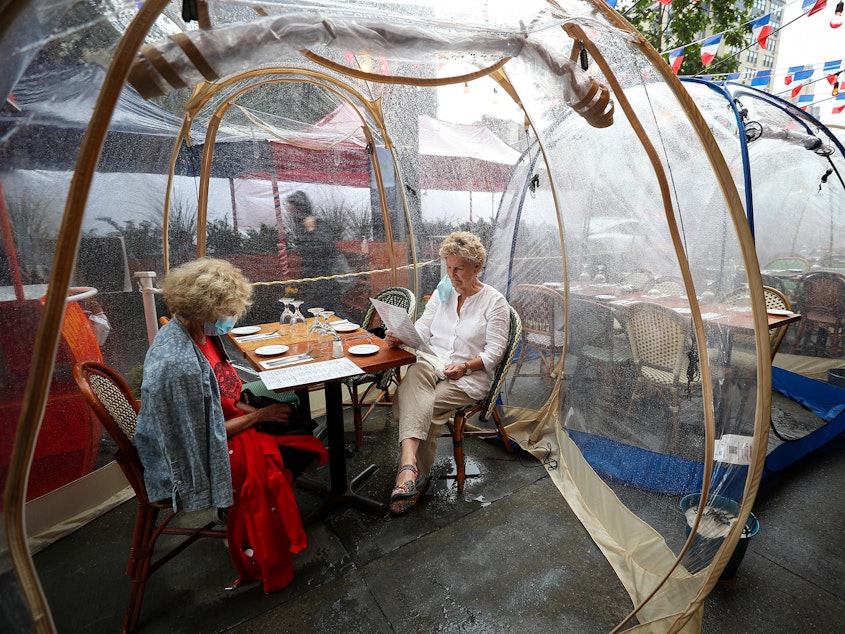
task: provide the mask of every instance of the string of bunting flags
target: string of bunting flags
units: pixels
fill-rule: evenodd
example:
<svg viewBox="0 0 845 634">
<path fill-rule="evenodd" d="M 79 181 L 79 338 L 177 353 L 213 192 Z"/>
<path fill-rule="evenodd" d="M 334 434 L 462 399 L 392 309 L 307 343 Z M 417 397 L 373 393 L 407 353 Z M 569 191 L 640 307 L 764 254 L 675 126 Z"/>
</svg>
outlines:
<svg viewBox="0 0 845 634">
<path fill-rule="evenodd" d="M 826 78 L 832 87 L 831 97 L 836 101 L 831 113 L 838 114 L 845 111 L 845 92 L 839 94 L 839 74 L 845 71 L 842 65 L 842 60 L 824 62 L 821 72 L 823 76 L 810 82 L 816 71 L 815 64 L 789 67 L 783 77 L 785 86 L 789 86 L 788 93 L 793 98 L 798 98 L 798 106 L 806 110 L 818 95 L 800 95 L 801 90 L 810 83 Z M 701 44 L 701 64 L 707 68 L 715 59 L 725 32 L 721 32 L 666 52 L 668 62 L 674 73 L 678 74 L 682 66 L 686 47 L 695 44 Z M 771 20 L 772 13 L 783 12 L 783 6 L 770 13 L 744 23 L 740 28 L 750 27 L 752 38 L 762 49 L 767 49 L 767 39 L 774 32 Z M 775 76 L 780 76 L 779 72 L 768 69 L 757 71 L 750 79 L 750 85 L 756 87 L 767 86 Z M 827 8 L 827 0 L 802 0 L 802 16 L 809 17 Z M 839 28 L 843 22 L 842 14 L 845 7 L 845 0 L 840 0 L 836 3 L 829 25 L 834 29 Z M 740 72 L 718 73 L 719 77 L 731 81 L 739 81 Z M 618 0 L 605 0 L 611 7 L 615 8 Z M 669 6 L 673 0 L 652 0 Z M 715 75 L 703 75 L 701 79 L 712 80 Z"/>
</svg>

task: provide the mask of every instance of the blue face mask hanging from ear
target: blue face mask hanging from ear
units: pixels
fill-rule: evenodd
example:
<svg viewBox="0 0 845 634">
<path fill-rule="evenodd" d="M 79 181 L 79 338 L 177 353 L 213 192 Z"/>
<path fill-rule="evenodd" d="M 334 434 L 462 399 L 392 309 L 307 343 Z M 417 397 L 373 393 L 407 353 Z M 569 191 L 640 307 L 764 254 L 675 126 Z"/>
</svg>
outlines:
<svg viewBox="0 0 845 634">
<path fill-rule="evenodd" d="M 450 279 L 448 275 L 443 277 L 440 281 L 437 286 L 437 291 L 442 304 L 448 304 L 451 295 L 453 290 L 453 287 Z"/>
<path fill-rule="evenodd" d="M 204 323 L 204 333 L 208 336 L 221 336 L 229 332 L 234 326 L 237 321 L 237 317 L 222 317 L 213 323 Z"/>
</svg>

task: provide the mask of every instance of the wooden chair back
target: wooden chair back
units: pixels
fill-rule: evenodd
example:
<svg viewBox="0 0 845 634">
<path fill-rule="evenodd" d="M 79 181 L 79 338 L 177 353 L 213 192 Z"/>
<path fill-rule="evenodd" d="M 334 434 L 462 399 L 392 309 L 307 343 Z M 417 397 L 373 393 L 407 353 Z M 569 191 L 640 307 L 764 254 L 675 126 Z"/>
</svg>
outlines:
<svg viewBox="0 0 845 634">
<path fill-rule="evenodd" d="M 471 405 L 457 409 L 452 420 L 447 426 L 453 441 L 453 449 L 456 466 L 456 481 L 458 491 L 463 491 L 466 475 L 464 447 L 463 439 L 465 435 L 473 435 L 490 437 L 498 434 L 502 439 L 508 452 L 512 450 L 510 441 L 497 408 L 499 398 L 518 345 L 521 339 L 522 328 L 520 316 L 514 308 L 510 306 L 509 334 L 504 355 L 494 375 L 488 392 L 484 398 Z M 472 431 L 466 431 L 467 420 L 477 414 L 480 422 L 486 422 L 492 417 L 497 428 Z"/>
<path fill-rule="evenodd" d="M 115 459 L 136 494 L 137 512 L 126 572 L 131 579 L 130 596 L 121 631 L 132 632 L 137 627 L 147 580 L 152 574 L 198 539 L 207 537 L 226 538 L 225 530 L 214 529 L 214 521 L 198 527 L 168 526 L 180 512 L 174 511 L 172 500 L 149 501 L 143 477 L 143 467 L 133 443 L 139 405 L 129 387 L 120 375 L 109 367 L 97 362 L 79 362 L 73 368 L 74 379 L 88 404 L 116 444 Z M 162 534 L 183 536 L 174 546 L 165 552 L 155 554 L 156 541 Z M 159 522 L 158 517 L 163 511 L 165 516 Z"/>
</svg>

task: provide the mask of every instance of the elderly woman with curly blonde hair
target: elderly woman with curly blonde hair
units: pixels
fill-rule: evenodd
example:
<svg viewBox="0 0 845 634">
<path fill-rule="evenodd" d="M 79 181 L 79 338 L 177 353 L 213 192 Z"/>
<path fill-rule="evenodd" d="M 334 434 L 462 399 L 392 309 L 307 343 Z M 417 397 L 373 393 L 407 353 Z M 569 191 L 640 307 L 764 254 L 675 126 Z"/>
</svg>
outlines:
<svg viewBox="0 0 845 634">
<path fill-rule="evenodd" d="M 432 295 L 415 327 L 421 338 L 436 354 L 437 359 L 421 353 L 402 381 L 393 404 L 394 420 L 399 420 L 400 465 L 390 502 L 390 511 L 395 514 L 404 513 L 415 504 L 427 488 L 438 439 L 448 418 L 457 407 L 471 404 L 484 397 L 489 389 L 496 368 L 504 355 L 509 331 L 509 308 L 504 296 L 492 287 L 477 279 L 486 259 L 486 251 L 478 237 L 468 232 L 454 232 L 445 239 L 440 248 L 440 256 L 445 261 L 447 274 Z M 386 339 L 389 345 L 396 346 L 403 343 L 389 332 Z"/>
<path fill-rule="evenodd" d="M 295 396 L 289 395 L 286 402 L 272 401 L 259 408 L 244 401 L 243 385 L 227 356 L 221 339 L 251 305 L 251 285 L 238 269 L 227 261 L 209 258 L 192 261 L 172 270 L 160 285 L 173 318 L 160 329 L 146 355 L 135 441 L 149 498 L 154 501 L 170 499 L 174 507 L 186 510 L 219 509 L 217 517 L 226 522 L 230 555 L 243 578 L 263 578 L 265 593 L 285 586 L 293 576 L 290 554 L 305 547 L 305 535 L 290 484 L 294 477 L 283 462 L 281 445 L 296 446 L 310 456 L 326 460 L 325 448 L 314 436 L 278 436 L 259 432 L 259 425 L 286 426 L 296 417 Z"/>
</svg>

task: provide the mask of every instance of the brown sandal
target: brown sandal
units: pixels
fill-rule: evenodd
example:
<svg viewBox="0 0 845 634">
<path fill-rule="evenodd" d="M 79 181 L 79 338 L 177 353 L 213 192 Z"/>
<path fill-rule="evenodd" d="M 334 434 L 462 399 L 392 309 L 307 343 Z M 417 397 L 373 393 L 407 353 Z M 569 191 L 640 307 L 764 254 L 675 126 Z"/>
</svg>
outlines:
<svg viewBox="0 0 845 634">
<path fill-rule="evenodd" d="M 404 471 L 411 471 L 415 475 L 413 479 L 406 480 L 394 488 L 391 494 L 391 503 L 401 500 L 412 498 L 418 494 L 417 486 L 418 470 L 415 466 L 408 464 L 401 466 L 397 473 L 398 474 Z"/>
</svg>

